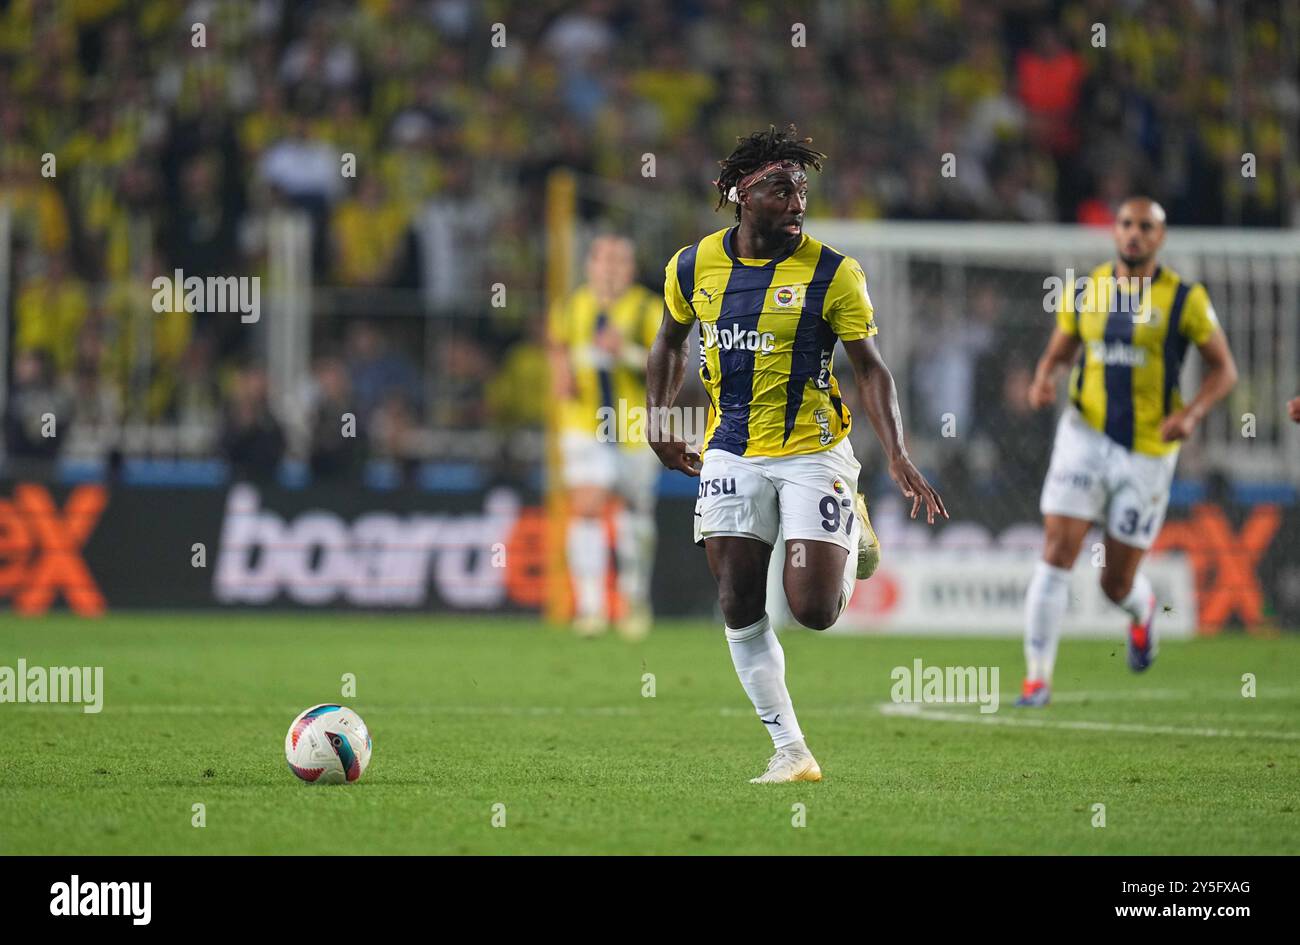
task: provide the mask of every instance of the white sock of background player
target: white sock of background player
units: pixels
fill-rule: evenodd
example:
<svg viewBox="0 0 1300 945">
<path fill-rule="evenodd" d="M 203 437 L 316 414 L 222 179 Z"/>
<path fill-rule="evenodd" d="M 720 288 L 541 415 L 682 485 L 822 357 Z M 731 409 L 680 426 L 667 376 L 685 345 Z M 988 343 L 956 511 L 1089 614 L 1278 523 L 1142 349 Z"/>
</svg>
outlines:
<svg viewBox="0 0 1300 945">
<path fill-rule="evenodd" d="M 591 620 L 606 620 L 608 615 L 606 585 L 609 554 L 604 520 L 598 518 L 575 516 L 570 519 L 567 532 L 567 547 L 568 567 L 574 584 L 576 617 Z"/>
<path fill-rule="evenodd" d="M 1139 572 L 1135 576 L 1129 594 L 1116 605 L 1127 612 L 1136 623 L 1145 624 L 1150 618 L 1153 608 L 1153 588 L 1148 578 L 1143 573 Z"/>
<path fill-rule="evenodd" d="M 1051 683 L 1057 651 L 1061 624 L 1068 605 L 1070 571 L 1055 567 L 1041 560 L 1036 563 L 1026 596 L 1026 629 L 1024 647 L 1028 680 Z"/>
<path fill-rule="evenodd" d="M 624 600 L 631 608 L 644 610 L 649 607 L 649 588 L 656 537 L 653 515 L 629 509 L 622 509 L 617 513 L 615 521 L 619 590 Z"/>
<path fill-rule="evenodd" d="M 785 663 L 783 650 L 766 614 L 760 620 L 747 627 L 725 629 L 733 663 L 740 681 L 777 749 L 802 742 L 803 738 L 785 682 Z"/>
</svg>

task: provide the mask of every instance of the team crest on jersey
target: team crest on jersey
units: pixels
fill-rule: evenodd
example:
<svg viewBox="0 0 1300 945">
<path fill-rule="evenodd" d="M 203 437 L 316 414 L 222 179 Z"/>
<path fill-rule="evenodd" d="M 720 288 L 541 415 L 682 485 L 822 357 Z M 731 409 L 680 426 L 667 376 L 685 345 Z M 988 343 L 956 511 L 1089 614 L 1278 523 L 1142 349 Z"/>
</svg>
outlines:
<svg viewBox="0 0 1300 945">
<path fill-rule="evenodd" d="M 1153 326 L 1159 325 L 1164 315 L 1163 310 L 1153 305 L 1148 304 L 1141 307 L 1138 313 L 1134 315 L 1133 320 L 1135 324 L 1149 324 Z"/>
<path fill-rule="evenodd" d="M 774 290 L 773 295 L 773 303 L 778 307 L 790 307 L 800 303 L 803 292 L 803 286 L 783 286 Z"/>
</svg>

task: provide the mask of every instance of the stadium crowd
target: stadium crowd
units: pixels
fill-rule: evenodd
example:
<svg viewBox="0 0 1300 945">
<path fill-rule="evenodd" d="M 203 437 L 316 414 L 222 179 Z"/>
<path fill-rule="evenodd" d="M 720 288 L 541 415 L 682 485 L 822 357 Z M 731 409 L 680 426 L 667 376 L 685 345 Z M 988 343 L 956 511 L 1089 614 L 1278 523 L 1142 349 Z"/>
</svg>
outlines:
<svg viewBox="0 0 1300 945">
<path fill-rule="evenodd" d="M 648 284 L 673 248 L 730 219 L 711 214 L 716 161 L 743 131 L 793 119 L 831 158 L 813 190 L 809 215 L 920 220 L 1108 221 L 1119 199 L 1136 188 L 1154 193 L 1180 224 L 1286 226 L 1297 222 L 1296 126 L 1300 93 L 1273 3 L 965 2 L 760 3 L 725 0 L 540 2 L 211 0 L 16 0 L 0 6 L 0 197 L 13 211 L 5 447 L 10 456 L 54 455 L 65 441 L 39 435 L 44 413 L 68 417 L 90 452 L 109 451 L 124 420 L 211 430 L 197 441 L 241 467 L 261 468 L 294 451 L 321 475 L 357 467 L 357 448 L 340 449 L 331 419 L 345 403 L 357 410 L 365 455 L 403 455 L 419 426 L 522 428 L 541 424 L 544 183 L 556 167 L 579 173 L 582 217 L 619 226 L 646 215 L 661 220 L 662 244 L 639 247 Z M 404 291 L 419 299 L 418 319 L 341 317 L 318 291 L 313 365 L 298 417 L 276 416 L 269 404 L 259 331 L 229 316 L 152 311 L 148 286 L 156 274 L 266 275 L 268 215 L 286 206 L 310 215 L 315 285 L 341 294 Z M 982 383 L 1010 411 L 1024 377 L 1002 369 L 989 312 L 974 313 L 963 346 L 968 398 Z M 953 382 L 951 372 L 916 372 L 913 399 L 948 395 L 924 385 Z M 511 287 L 505 314 L 486 304 L 492 283 Z M 941 174 L 942 155 L 955 155 L 955 176 Z"/>
</svg>

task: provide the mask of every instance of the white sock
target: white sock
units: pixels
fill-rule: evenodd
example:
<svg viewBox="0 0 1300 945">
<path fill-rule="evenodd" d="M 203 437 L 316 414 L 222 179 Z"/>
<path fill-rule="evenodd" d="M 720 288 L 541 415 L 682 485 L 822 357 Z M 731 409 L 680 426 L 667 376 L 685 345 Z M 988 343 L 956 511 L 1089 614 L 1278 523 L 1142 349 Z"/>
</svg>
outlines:
<svg viewBox="0 0 1300 945">
<path fill-rule="evenodd" d="M 624 509 L 617 514 L 615 522 L 619 589 L 622 597 L 629 607 L 636 609 L 646 609 L 649 605 L 649 587 L 656 538 L 654 520 L 651 515 Z"/>
<path fill-rule="evenodd" d="M 609 549 L 606 540 L 605 525 L 601 519 L 576 516 L 569 521 L 567 536 L 568 567 L 573 580 L 575 595 L 575 609 L 577 617 L 603 620 L 607 618 L 607 603 L 606 586 Z"/>
<path fill-rule="evenodd" d="M 1143 573 L 1139 572 L 1134 579 L 1129 593 L 1124 600 L 1118 603 L 1119 607 L 1129 614 L 1135 623 L 1144 624 L 1149 620 L 1153 606 L 1153 590 L 1149 580 Z"/>
<path fill-rule="evenodd" d="M 766 583 L 766 594 L 765 598 L 767 613 L 772 629 L 779 632 L 788 627 L 792 619 L 784 589 L 784 573 L 786 557 L 785 544 L 782 531 L 779 527 L 769 560 Z"/>
<path fill-rule="evenodd" d="M 842 616 L 850 601 L 857 583 L 857 571 L 858 549 L 856 542 L 849 550 L 842 578 L 842 583 L 838 614 Z"/>
<path fill-rule="evenodd" d="M 1029 585 L 1026 598 L 1026 630 L 1024 646 L 1028 680 L 1050 683 L 1054 669 L 1062 620 L 1068 605 L 1070 572 L 1039 560 Z"/>
<path fill-rule="evenodd" d="M 736 629 L 728 627 L 725 630 L 733 662 L 742 685 L 777 748 L 781 748 L 804 741 L 784 679 L 785 664 L 783 651 L 766 614 L 760 620 L 747 627 Z"/>
</svg>

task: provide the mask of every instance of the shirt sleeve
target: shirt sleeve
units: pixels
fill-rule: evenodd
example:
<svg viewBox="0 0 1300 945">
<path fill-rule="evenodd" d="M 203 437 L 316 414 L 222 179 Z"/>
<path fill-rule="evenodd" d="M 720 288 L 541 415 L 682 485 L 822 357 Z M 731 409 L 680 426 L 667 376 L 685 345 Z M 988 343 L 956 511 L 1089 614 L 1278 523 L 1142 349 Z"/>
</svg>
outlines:
<svg viewBox="0 0 1300 945">
<path fill-rule="evenodd" d="M 689 325 L 695 321 L 696 315 L 688 299 L 685 298 L 681 289 L 677 274 L 678 261 L 684 248 L 673 255 L 666 267 L 664 293 L 664 300 L 670 314 L 677 322 Z"/>
<path fill-rule="evenodd" d="M 1077 279 L 1072 283 L 1064 284 L 1062 290 L 1056 313 L 1056 326 L 1064 334 L 1071 337 L 1079 337 L 1079 314 L 1077 310 L 1078 294 L 1082 290 L 1080 284 L 1084 279 Z M 1097 286 L 1097 270 L 1086 276 L 1087 281 L 1086 285 Z"/>
<path fill-rule="evenodd" d="M 1198 283 L 1191 288 L 1185 301 L 1179 327 L 1180 332 L 1194 344 L 1198 346 L 1205 344 L 1220 327 L 1216 312 L 1203 285 Z"/>
<path fill-rule="evenodd" d="M 1056 316 L 1056 326 L 1064 334 L 1071 337 L 1077 337 L 1079 333 L 1078 328 L 1078 314 L 1075 309 L 1075 298 L 1073 286 L 1067 286 L 1062 293 Z"/>
<path fill-rule="evenodd" d="M 867 290 L 865 274 L 860 264 L 850 257 L 846 257 L 837 269 L 827 293 L 824 308 L 824 317 L 841 341 L 850 341 L 863 339 L 876 335 L 878 331 L 874 318 L 874 309 Z"/>
</svg>

